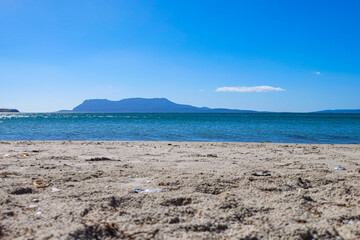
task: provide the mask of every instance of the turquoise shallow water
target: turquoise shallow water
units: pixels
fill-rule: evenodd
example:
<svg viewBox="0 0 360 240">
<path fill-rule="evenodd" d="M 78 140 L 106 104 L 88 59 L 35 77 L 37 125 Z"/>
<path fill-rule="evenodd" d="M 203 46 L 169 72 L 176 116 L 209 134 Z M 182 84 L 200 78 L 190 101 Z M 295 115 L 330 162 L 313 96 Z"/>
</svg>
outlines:
<svg viewBox="0 0 360 240">
<path fill-rule="evenodd" d="M 339 144 L 360 143 L 360 114 L 315 114 L 281 113 L 211 114 L 120 114 L 47 113 L 37 114 L 28 114 L 19 113 L 15 114 L 0 114 L 0 140 L 62 140 L 145 141 L 215 141 L 238 142 L 259 142 L 294 143 L 330 143 Z"/>
</svg>

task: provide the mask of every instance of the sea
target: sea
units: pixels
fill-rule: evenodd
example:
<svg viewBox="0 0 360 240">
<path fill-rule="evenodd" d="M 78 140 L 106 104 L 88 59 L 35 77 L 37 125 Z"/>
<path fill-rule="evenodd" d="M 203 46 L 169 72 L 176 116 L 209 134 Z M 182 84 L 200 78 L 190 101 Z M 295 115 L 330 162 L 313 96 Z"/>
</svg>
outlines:
<svg viewBox="0 0 360 240">
<path fill-rule="evenodd" d="M 134 113 L 130 114 L 122 113 L 0 113 L 0 140 L 76 140 L 99 141 L 195 141 L 218 142 L 257 142 L 290 143 L 335 144 L 360 144 L 360 114 L 288 113 L 237 113 L 233 114 L 211 113 Z"/>
</svg>

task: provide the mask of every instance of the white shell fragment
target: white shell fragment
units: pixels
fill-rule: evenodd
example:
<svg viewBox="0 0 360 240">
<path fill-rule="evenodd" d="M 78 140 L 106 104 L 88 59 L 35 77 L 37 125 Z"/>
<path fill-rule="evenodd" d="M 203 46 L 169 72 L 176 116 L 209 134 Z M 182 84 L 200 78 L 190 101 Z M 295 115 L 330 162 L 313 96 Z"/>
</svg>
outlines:
<svg viewBox="0 0 360 240">
<path fill-rule="evenodd" d="M 341 166 L 337 166 L 339 167 L 335 167 L 334 170 L 346 170 L 346 168 Z"/>
<path fill-rule="evenodd" d="M 62 191 L 60 189 L 53 187 L 52 190 L 52 192 L 57 192 Z"/>
</svg>

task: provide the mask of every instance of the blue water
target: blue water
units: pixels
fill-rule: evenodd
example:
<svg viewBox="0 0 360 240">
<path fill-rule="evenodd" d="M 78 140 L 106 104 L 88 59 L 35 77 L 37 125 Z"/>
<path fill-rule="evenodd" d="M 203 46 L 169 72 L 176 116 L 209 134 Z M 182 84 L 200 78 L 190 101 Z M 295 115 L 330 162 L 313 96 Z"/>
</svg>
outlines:
<svg viewBox="0 0 360 240">
<path fill-rule="evenodd" d="M 360 143 L 360 114 L 319 114 L 277 113 L 217 114 L 91 114 L 50 113 L 38 114 L 9 113 L 0 115 L 0 140 L 95 140 L 144 141 L 215 141 L 238 142 L 259 142 L 294 143 L 328 143 L 339 144 Z"/>
</svg>

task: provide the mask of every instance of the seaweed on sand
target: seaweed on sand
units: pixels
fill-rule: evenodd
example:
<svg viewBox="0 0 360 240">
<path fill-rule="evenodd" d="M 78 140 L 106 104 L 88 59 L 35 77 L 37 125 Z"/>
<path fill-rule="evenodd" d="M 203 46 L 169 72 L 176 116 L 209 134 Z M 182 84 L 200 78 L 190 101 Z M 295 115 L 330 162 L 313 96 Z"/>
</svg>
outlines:
<svg viewBox="0 0 360 240">
<path fill-rule="evenodd" d="M 0 226 L 0 237 L 1 239 L 4 235 L 4 228 L 1 224 Z"/>
<path fill-rule="evenodd" d="M 155 229 L 154 231 L 148 232 L 137 232 L 129 234 L 119 230 L 118 226 L 114 223 L 104 222 L 102 223 L 94 223 L 90 225 L 83 223 L 84 227 L 73 232 L 69 234 L 67 238 L 68 240 L 75 239 L 93 240 L 94 239 L 98 240 L 103 239 L 134 239 L 140 235 L 144 235 L 148 236 L 144 239 L 149 239 L 154 237 L 159 231 L 159 229 Z"/>
<path fill-rule="evenodd" d="M 72 233 L 70 233 L 67 239 L 97 239 L 95 240 L 102 239 L 109 239 L 116 238 L 121 236 L 115 223 L 108 223 L 107 222 L 100 224 L 98 223 L 89 225 L 84 223 L 84 227 L 77 230 Z"/>
</svg>

